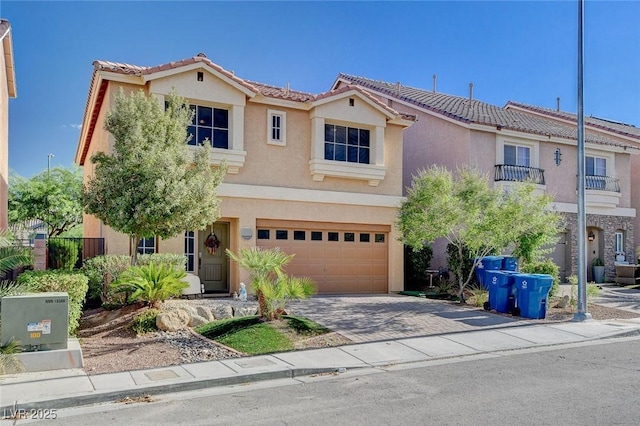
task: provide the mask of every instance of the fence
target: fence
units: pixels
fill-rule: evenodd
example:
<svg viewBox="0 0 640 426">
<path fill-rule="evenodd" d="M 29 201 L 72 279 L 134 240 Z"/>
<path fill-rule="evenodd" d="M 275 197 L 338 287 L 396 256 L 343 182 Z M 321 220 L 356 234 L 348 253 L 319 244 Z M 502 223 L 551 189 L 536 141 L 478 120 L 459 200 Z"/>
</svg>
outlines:
<svg viewBox="0 0 640 426">
<path fill-rule="evenodd" d="M 56 237 L 54 238 L 49 238 L 47 242 L 47 267 L 50 269 L 74 269 L 82 267 L 85 260 L 94 257 L 105 254 L 105 247 L 104 238 L 68 238 Z"/>
</svg>

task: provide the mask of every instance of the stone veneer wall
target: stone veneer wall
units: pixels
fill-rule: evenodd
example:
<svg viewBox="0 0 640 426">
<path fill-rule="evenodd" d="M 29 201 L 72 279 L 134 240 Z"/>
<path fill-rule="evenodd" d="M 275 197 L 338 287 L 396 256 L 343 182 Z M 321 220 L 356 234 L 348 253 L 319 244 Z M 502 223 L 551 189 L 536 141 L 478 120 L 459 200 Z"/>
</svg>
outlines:
<svg viewBox="0 0 640 426">
<path fill-rule="evenodd" d="M 635 259 L 634 231 L 633 218 L 620 216 L 598 215 L 587 214 L 586 219 L 586 228 L 593 227 L 602 229 L 602 235 L 604 246 L 602 257 L 605 264 L 605 281 L 609 282 L 615 280 L 616 275 L 614 261 L 615 263 L 615 232 L 622 229 L 625 233 L 625 245 L 624 249 L 627 260 Z M 571 240 L 571 275 L 577 275 L 578 244 L 577 243 L 577 214 L 569 213 L 563 213 L 566 225 L 566 229 L 570 230 Z"/>
</svg>

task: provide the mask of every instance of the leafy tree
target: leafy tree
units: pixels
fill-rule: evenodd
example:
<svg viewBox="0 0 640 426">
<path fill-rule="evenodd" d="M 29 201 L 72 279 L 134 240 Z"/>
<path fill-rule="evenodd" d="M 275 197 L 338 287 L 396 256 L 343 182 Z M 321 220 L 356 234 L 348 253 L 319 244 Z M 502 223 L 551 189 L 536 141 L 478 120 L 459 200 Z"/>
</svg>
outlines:
<svg viewBox="0 0 640 426">
<path fill-rule="evenodd" d="M 560 230 L 560 215 L 549 209 L 552 198 L 548 195 L 535 195 L 533 184 L 525 183 L 513 186 L 509 191 L 489 187 L 487 176 L 472 168 L 460 168 L 455 175 L 442 166 L 433 166 L 420 172 L 414 178 L 406 199 L 401 206 L 397 225 L 404 243 L 418 249 L 426 242 L 431 243 L 437 238 L 445 238 L 458 252 L 457 259 L 473 258 L 473 267 L 467 273 L 463 268 L 464 262 L 457 262 L 456 275 L 458 279 L 458 293 L 461 303 L 465 303 L 463 290 L 473 277 L 473 271 L 481 258 L 493 252 L 499 252 L 512 245 L 522 252 L 525 238 L 528 252 L 536 253 L 542 244 L 553 239 Z M 524 237 L 539 234 L 543 236 L 536 238 Z"/>
<path fill-rule="evenodd" d="M 18 224 L 30 220 L 39 220 L 45 223 L 49 232 L 49 236 L 59 236 L 82 222 L 82 172 L 79 167 L 74 166 L 70 168 L 57 167 L 43 172 L 29 179 L 12 173 L 10 180 L 8 202 L 8 215 L 10 224 Z"/>
<path fill-rule="evenodd" d="M 158 100 L 139 91 L 126 96 L 122 90 L 116 95 L 114 108 L 108 113 L 105 127 L 114 137 L 113 153 L 96 153 L 91 159 L 95 166 L 94 176 L 90 178 L 84 192 L 84 204 L 86 212 L 94 215 L 107 225 L 131 237 L 132 247 L 137 247 L 141 237 L 153 237 L 170 238 L 188 229 L 202 229 L 216 221 L 220 214 L 216 190 L 225 173 L 225 166 L 212 170 L 209 159 L 210 149 L 208 145 L 196 148 L 195 154 L 191 154 L 187 144 L 188 138 L 187 127 L 191 122 L 193 112 L 189 108 L 184 99 L 173 93 L 167 98 L 166 109 Z M 134 250 L 131 264 L 136 265 L 138 253 Z"/>
<path fill-rule="evenodd" d="M 258 247 L 241 249 L 237 254 L 225 249 L 226 254 L 233 260 L 239 263 L 240 267 L 250 272 L 251 285 L 258 297 L 259 309 L 259 316 L 269 321 L 279 318 L 284 312 L 285 306 L 289 300 L 307 298 L 316 293 L 315 283 L 308 277 L 297 277 L 287 276 L 283 269 L 296 255 L 283 253 L 279 248 L 271 249 L 262 249 Z"/>
</svg>

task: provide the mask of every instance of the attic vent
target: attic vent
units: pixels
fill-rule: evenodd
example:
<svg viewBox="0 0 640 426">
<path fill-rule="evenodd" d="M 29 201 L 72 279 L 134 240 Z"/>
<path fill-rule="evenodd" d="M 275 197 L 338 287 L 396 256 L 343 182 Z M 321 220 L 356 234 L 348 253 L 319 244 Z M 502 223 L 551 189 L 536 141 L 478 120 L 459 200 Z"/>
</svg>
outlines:
<svg viewBox="0 0 640 426">
<path fill-rule="evenodd" d="M 355 105 L 355 101 L 354 98 L 349 98 L 349 106 L 353 107 Z"/>
<path fill-rule="evenodd" d="M 202 82 L 204 77 L 204 76 L 203 72 L 199 71 L 198 73 L 197 71 L 197 81 Z"/>
<path fill-rule="evenodd" d="M 201 53 L 199 53 L 195 56 L 205 58 L 207 57 L 205 53 L 199 52 Z"/>
</svg>

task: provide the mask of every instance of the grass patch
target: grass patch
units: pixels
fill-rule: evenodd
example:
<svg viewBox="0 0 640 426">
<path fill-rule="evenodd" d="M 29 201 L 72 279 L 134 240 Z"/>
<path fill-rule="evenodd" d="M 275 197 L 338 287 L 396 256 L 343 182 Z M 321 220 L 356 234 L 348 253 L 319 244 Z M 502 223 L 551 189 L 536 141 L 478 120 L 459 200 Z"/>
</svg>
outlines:
<svg viewBox="0 0 640 426">
<path fill-rule="evenodd" d="M 299 334 L 306 335 L 319 335 L 327 333 L 331 331 L 325 327 L 314 322 L 306 318 L 286 315 L 282 317 L 287 323 L 289 327 Z"/>
<path fill-rule="evenodd" d="M 264 354 L 269 353 L 287 351 L 294 349 L 294 345 L 290 339 L 267 323 L 262 321 L 258 316 L 248 316 L 211 322 L 195 329 L 195 331 L 203 336 L 239 351 L 252 355 Z"/>
<path fill-rule="evenodd" d="M 198 333 L 212 340 L 218 340 L 218 338 L 226 335 L 235 333 L 253 325 L 261 323 L 259 316 L 247 316 L 243 317 L 231 318 L 228 319 L 215 321 L 193 329 Z"/>
<path fill-rule="evenodd" d="M 272 327 L 267 323 L 257 323 L 223 336 L 215 340 L 221 343 L 242 352 L 252 355 L 264 354 L 269 353 L 287 351 L 294 349 L 294 346 L 290 339 Z"/>
</svg>

